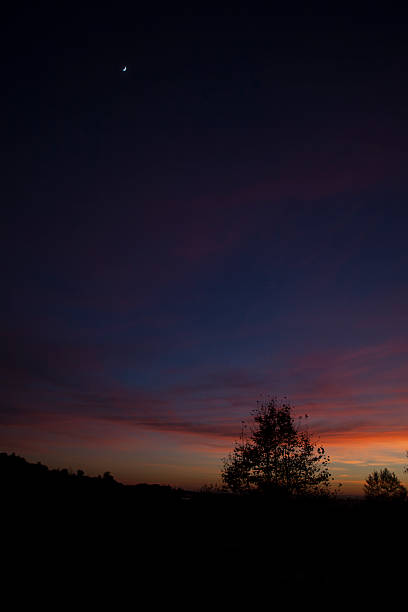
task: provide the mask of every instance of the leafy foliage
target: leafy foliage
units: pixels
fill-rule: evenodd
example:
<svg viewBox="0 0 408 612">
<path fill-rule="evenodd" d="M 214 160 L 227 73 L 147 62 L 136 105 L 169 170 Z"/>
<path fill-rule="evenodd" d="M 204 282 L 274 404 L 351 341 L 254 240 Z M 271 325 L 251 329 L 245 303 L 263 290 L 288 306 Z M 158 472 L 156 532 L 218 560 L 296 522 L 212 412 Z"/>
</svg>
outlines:
<svg viewBox="0 0 408 612">
<path fill-rule="evenodd" d="M 386 468 L 379 471 L 375 471 L 369 475 L 364 486 L 366 498 L 372 500 L 404 500 L 407 495 L 407 489 L 403 486 L 394 472 L 391 472 Z"/>
<path fill-rule="evenodd" d="M 258 403 L 258 408 L 251 413 L 253 418 L 250 425 L 250 435 L 245 434 L 249 426 L 243 426 L 241 435 L 232 452 L 223 462 L 222 479 L 226 488 L 234 492 L 244 492 L 257 491 L 263 493 L 280 493 L 288 495 L 326 494 L 330 492 L 331 476 L 327 467 L 330 460 L 326 454 L 324 448 L 315 444 L 309 432 L 297 426 L 294 418 L 291 413 L 291 406 L 285 401 L 281 402 L 275 397 L 264 403 Z"/>
</svg>

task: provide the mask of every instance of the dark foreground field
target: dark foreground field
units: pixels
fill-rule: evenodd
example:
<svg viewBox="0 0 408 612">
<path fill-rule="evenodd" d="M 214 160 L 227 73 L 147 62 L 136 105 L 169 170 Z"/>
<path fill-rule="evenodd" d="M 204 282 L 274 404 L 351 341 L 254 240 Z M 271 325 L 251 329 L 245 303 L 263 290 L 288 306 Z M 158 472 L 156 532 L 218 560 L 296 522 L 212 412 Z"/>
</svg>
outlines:
<svg viewBox="0 0 408 612">
<path fill-rule="evenodd" d="M 27 595 L 27 589 L 46 589 L 59 584 L 59 598 L 69 597 L 81 587 L 94 589 L 95 597 L 110 593 L 148 593 L 152 601 L 165 595 L 183 597 L 187 588 L 194 590 L 197 601 L 221 589 L 228 598 L 243 598 L 265 592 L 276 595 L 283 592 L 291 599 L 321 595 L 325 590 L 335 598 L 352 592 L 355 587 L 371 590 L 385 584 L 394 584 L 394 592 L 404 585 L 406 572 L 405 558 L 406 544 L 407 504 L 373 504 L 343 499 L 316 499 L 290 500 L 241 497 L 217 493 L 190 493 L 168 487 L 119 485 L 108 475 L 99 479 L 53 471 L 1 454 L 0 461 L 3 519 L 3 557 L 8 580 L 28 586 L 14 592 L 17 599 Z"/>
</svg>

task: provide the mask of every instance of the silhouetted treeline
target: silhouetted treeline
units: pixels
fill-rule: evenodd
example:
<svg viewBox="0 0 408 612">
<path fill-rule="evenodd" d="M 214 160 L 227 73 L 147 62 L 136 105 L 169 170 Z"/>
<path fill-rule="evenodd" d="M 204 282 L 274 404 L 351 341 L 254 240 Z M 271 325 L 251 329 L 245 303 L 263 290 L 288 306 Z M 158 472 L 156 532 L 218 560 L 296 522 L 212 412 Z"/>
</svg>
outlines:
<svg viewBox="0 0 408 612">
<path fill-rule="evenodd" d="M 137 497 L 149 499 L 166 498 L 183 495 L 183 491 L 169 486 L 141 484 L 135 485 L 124 485 L 116 480 L 110 472 L 94 477 L 86 475 L 82 469 L 75 472 L 65 469 L 50 469 L 41 463 L 30 463 L 23 458 L 14 454 L 0 453 L 0 485 L 3 490 L 13 490 L 15 494 L 33 492 L 37 495 L 61 494 L 74 495 L 78 494 L 91 496 L 101 494 L 120 497 L 125 491 Z"/>
<path fill-rule="evenodd" d="M 20 489 L 29 489 L 34 488 L 43 492 L 49 490 L 49 488 L 58 489 L 63 489 L 70 492 L 76 489 L 83 491 L 86 490 L 95 490 L 113 486 L 118 487 L 123 486 L 115 480 L 109 472 L 105 472 L 103 476 L 93 477 L 88 477 L 81 469 L 74 473 L 67 470 L 69 469 L 50 469 L 41 463 L 30 463 L 23 458 L 14 454 L 0 453 L 0 482 L 2 487 Z"/>
</svg>

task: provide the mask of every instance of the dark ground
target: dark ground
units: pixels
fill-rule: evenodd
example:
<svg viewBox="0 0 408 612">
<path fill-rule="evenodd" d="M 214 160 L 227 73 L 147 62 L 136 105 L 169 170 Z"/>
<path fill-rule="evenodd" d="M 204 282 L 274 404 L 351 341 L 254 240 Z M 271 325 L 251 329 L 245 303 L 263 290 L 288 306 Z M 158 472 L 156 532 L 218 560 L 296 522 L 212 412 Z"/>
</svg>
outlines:
<svg viewBox="0 0 408 612">
<path fill-rule="evenodd" d="M 230 602 L 265 592 L 272 598 L 283 592 L 290 600 L 317 597 L 328 591 L 335 599 L 344 596 L 355 588 L 367 589 L 367 594 L 392 584 L 394 593 L 404 584 L 406 539 L 407 504 L 377 504 L 343 498 L 291 500 L 237 497 L 219 493 L 195 493 L 153 485 L 123 486 L 109 476 L 94 478 L 51 470 L 3 453 L 0 457 L 3 519 L 3 558 L 5 562 L 5 585 L 14 582 L 30 586 L 28 592 L 34 594 L 39 587 L 47 593 L 50 585 L 59 585 L 59 596 L 69 597 L 81 587 L 93 590 L 95 597 L 128 592 L 139 598 L 141 592 L 150 594 L 153 602 L 163 597 L 185 597 L 186 588 L 193 590 L 198 601 L 221 591 Z M 27 596 L 27 588 L 14 591 L 16 598 Z"/>
</svg>

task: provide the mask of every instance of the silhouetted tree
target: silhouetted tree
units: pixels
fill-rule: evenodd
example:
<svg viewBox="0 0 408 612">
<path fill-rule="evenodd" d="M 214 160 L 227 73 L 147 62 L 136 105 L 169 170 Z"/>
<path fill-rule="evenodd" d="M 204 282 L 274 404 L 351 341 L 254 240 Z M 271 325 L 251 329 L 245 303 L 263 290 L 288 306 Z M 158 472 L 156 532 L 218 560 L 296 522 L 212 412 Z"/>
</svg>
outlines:
<svg viewBox="0 0 408 612">
<path fill-rule="evenodd" d="M 366 499 L 373 500 L 399 500 L 401 501 L 405 499 L 407 495 L 407 489 L 403 486 L 394 472 L 390 472 L 387 468 L 382 469 L 384 470 L 376 471 L 369 475 L 364 486 L 364 488 Z"/>
<path fill-rule="evenodd" d="M 114 478 L 110 472 L 109 471 L 105 471 L 107 472 L 104 472 L 102 480 L 106 484 L 112 485 L 117 484 Z"/>
<path fill-rule="evenodd" d="M 273 398 L 265 403 L 258 403 L 257 409 L 253 411 L 248 435 L 248 426 L 243 422 L 242 433 L 231 454 L 223 460 L 222 479 L 226 488 L 234 492 L 244 492 L 257 491 L 263 493 L 280 493 L 292 495 L 323 494 L 330 493 L 331 475 L 327 468 L 330 459 L 326 454 L 324 448 L 315 444 L 309 432 L 299 427 L 291 413 L 291 407 L 288 402 Z"/>
</svg>

